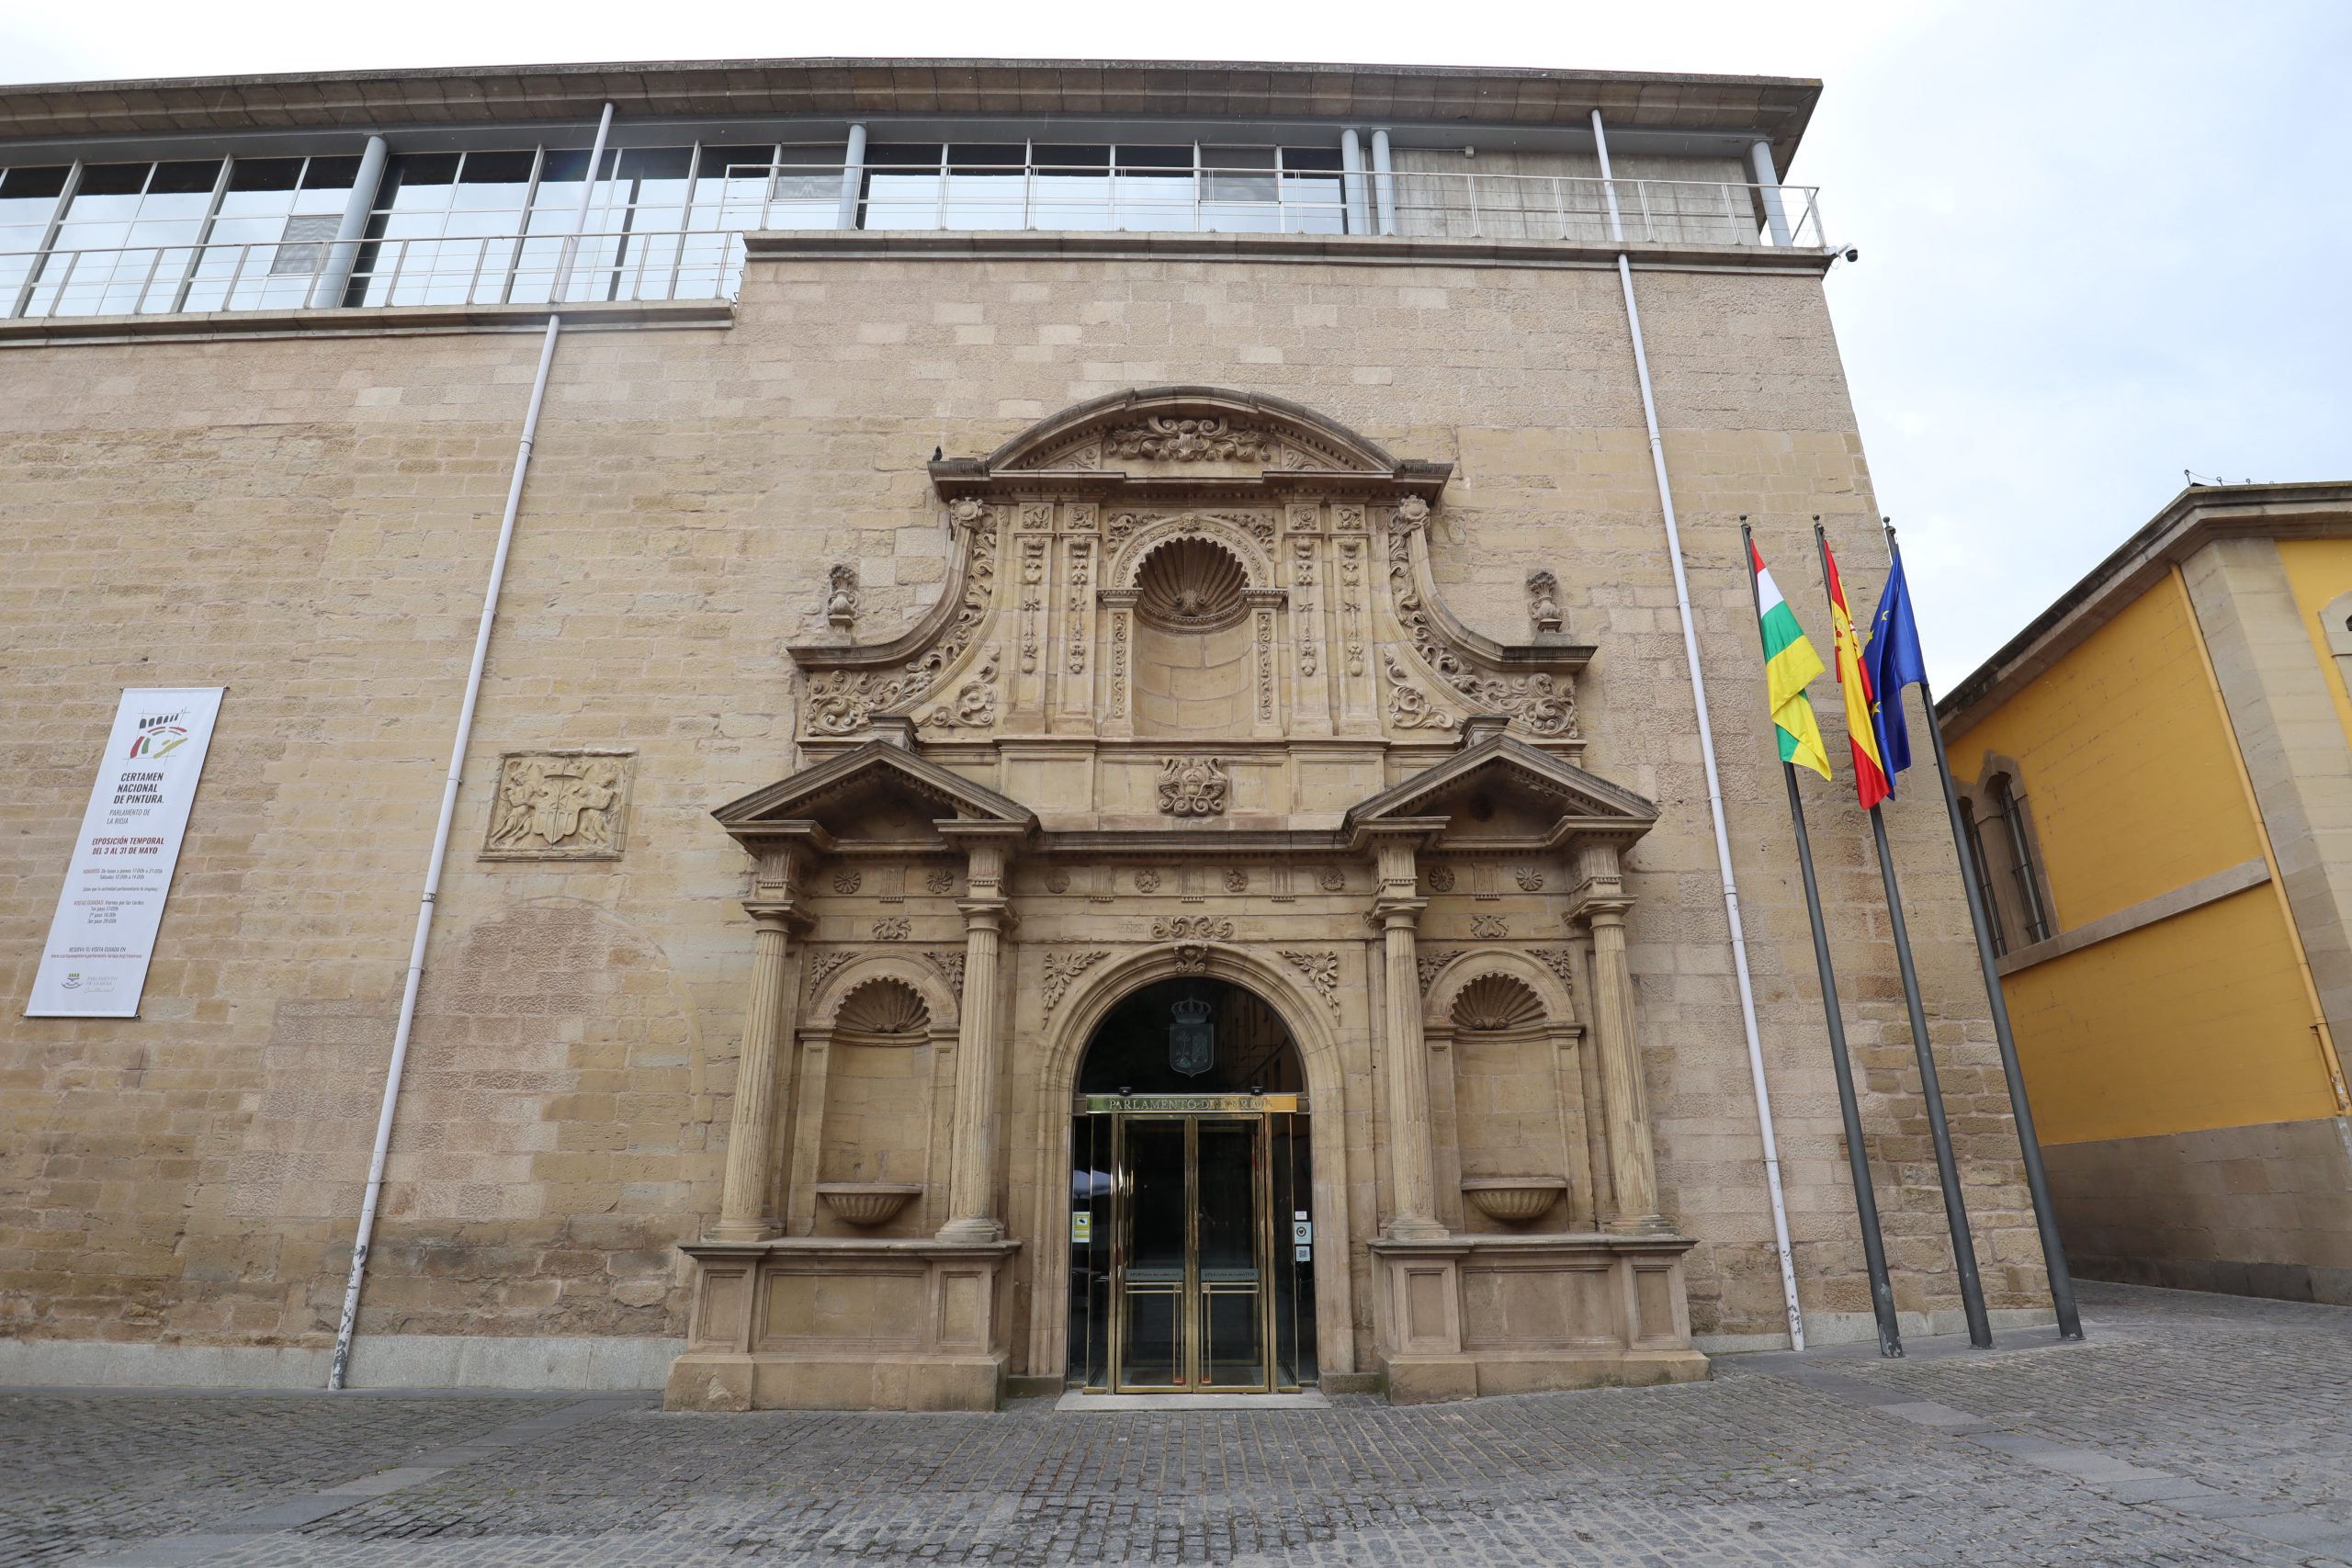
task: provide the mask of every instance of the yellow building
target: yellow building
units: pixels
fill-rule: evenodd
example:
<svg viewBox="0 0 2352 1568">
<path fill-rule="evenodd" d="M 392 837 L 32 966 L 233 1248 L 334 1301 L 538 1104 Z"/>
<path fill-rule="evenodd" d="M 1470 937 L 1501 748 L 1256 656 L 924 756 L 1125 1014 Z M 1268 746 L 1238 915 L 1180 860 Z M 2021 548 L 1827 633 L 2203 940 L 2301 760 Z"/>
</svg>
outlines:
<svg viewBox="0 0 2352 1568">
<path fill-rule="evenodd" d="M 2352 1304 L 2352 1122 L 2338 1044 L 2352 1030 L 2352 483 L 2191 487 L 1938 705 L 1996 922 L 2001 971 L 2071 1260 L 2084 1276 Z"/>
</svg>

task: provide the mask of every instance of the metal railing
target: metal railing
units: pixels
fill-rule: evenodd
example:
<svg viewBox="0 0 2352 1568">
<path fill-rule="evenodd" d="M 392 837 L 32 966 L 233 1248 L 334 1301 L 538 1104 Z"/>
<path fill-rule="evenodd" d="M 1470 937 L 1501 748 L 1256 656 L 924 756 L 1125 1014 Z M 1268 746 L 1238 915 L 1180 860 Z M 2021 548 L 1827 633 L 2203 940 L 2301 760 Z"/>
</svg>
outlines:
<svg viewBox="0 0 2352 1568">
<path fill-rule="evenodd" d="M 1342 235 L 1369 227 L 1381 237 L 1596 245 L 1611 243 L 1611 196 L 1628 244 L 1826 250 L 1814 187 L 1537 175 L 1413 172 L 1299 175 L 1263 170 L 1063 173 L 1027 167 L 932 172 L 868 168 L 845 202 L 842 167 L 732 168 L 696 227 L 678 230 L 171 244 L 0 254 L 0 308 L 12 319 L 405 306 L 731 299 L 740 282 L 747 230 L 837 230 L 846 211 L 865 230 L 1238 232 Z"/>
<path fill-rule="evenodd" d="M 16 319 L 403 306 L 715 299 L 731 296 L 741 276 L 741 233 L 730 231 L 669 231 L 557 235 L 504 235 L 143 246 L 0 254 L 0 295 Z"/>
</svg>

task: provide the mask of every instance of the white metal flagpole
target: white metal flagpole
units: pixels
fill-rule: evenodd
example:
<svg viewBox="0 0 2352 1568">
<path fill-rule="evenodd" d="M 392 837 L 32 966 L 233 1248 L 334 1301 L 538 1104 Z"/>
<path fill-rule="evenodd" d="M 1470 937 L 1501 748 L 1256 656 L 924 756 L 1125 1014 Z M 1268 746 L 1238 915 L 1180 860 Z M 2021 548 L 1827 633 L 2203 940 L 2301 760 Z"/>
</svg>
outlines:
<svg viewBox="0 0 2352 1568">
<path fill-rule="evenodd" d="M 1617 262 L 1657 487 L 1660 500 L 1689 675 L 1692 690 L 1706 790 L 1722 885 L 1744 1033 L 1754 1091 L 1769 1198 L 1792 1347 L 1803 1350 L 1805 1341 L 1778 1154 L 1735 874 L 1690 592 L 1628 256 L 1621 247 Z M 1622 248 L 1625 237 L 1611 171 L 1600 112 L 1596 108 L 1590 116 L 1613 239 Z"/>
</svg>

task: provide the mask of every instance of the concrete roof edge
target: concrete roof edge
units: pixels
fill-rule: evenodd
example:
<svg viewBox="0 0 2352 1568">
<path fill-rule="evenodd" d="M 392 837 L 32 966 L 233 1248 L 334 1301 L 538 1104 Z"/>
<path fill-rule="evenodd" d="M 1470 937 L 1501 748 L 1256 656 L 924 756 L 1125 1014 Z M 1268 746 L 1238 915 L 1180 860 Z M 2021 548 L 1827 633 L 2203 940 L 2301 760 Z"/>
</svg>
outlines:
<svg viewBox="0 0 2352 1568">
<path fill-rule="evenodd" d="M 998 83 L 1024 99 L 1018 112 L 1110 113 L 1099 100 L 1106 91 L 1132 91 L 1149 100 L 1182 96 L 1187 88 L 1168 73 L 1258 78 L 1227 86 L 1226 113 L 1269 114 L 1412 123 L 1431 119 L 1486 124 L 1461 101 L 1398 102 L 1382 85 L 1458 82 L 1493 107 L 1496 124 L 1580 124 L 1592 105 L 1627 104 L 1626 124 L 1695 131 L 1738 130 L 1723 118 L 1743 99 L 1757 130 L 1769 134 L 1785 172 L 1822 89 L 1817 79 L 1776 76 L 1505 67 L 1150 60 L 897 59 L 824 58 L 514 64 L 0 85 L 0 138 L 137 135 L 164 130 L 197 131 L 309 125 L 349 127 L 354 110 L 383 102 L 389 123 L 456 123 L 497 118 L 496 104 L 545 96 L 524 85 L 631 103 L 660 104 L 657 114 L 786 112 L 740 107 L 769 86 L 790 94 L 795 116 L 876 113 L 869 89 L 910 96 L 910 112 L 937 112 Z M 1039 73 L 1071 73 L 1073 90 L 1095 107 L 1039 109 Z M 1326 111 L 1335 80 L 1366 90 Z M 435 92 L 436 87 L 500 83 L 496 95 Z M 699 89 L 710 92 L 716 109 L 684 109 Z M 1627 94 L 1626 87 L 1666 87 L 1664 95 Z M 1312 85 L 1315 105 L 1302 110 L 1301 88 Z M 1709 89 L 1731 95 L 1734 103 L 1712 102 Z M 945 71 L 959 78 L 944 85 L 931 77 Z M 1581 96 L 1558 91 L 1581 85 L 1594 90 Z"/>
<path fill-rule="evenodd" d="M 2020 684 L 2041 673 L 2143 592 L 2151 577 L 2187 558 L 2216 536 L 2352 535 L 2352 479 L 2218 486 L 2192 485 L 2179 492 L 2168 504 L 1936 703 L 1936 716 L 1949 736 L 1972 728 Z"/>
</svg>

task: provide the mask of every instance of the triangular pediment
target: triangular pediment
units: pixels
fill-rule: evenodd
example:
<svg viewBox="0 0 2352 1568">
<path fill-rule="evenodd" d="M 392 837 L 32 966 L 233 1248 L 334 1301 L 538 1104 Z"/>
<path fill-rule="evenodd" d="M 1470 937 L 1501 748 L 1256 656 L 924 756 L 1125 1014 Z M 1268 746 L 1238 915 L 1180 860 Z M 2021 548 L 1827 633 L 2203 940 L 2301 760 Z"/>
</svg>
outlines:
<svg viewBox="0 0 2352 1568">
<path fill-rule="evenodd" d="M 1344 832 L 1351 836 L 1396 819 L 1445 819 L 1444 838 L 1467 842 L 1478 840 L 1555 841 L 1577 834 L 1636 839 L 1657 821 L 1656 804 L 1544 750 L 1506 735 L 1493 735 L 1466 748 L 1463 751 L 1355 805 L 1346 815 Z"/>
<path fill-rule="evenodd" d="M 756 840 L 769 833 L 802 829 L 811 823 L 833 838 L 900 839 L 915 832 L 929 837 L 932 824 L 944 819 L 998 824 L 1028 831 L 1036 826 L 1035 813 L 1008 797 L 886 740 L 874 741 L 831 758 L 717 809 L 713 815 L 738 840 Z"/>
</svg>

